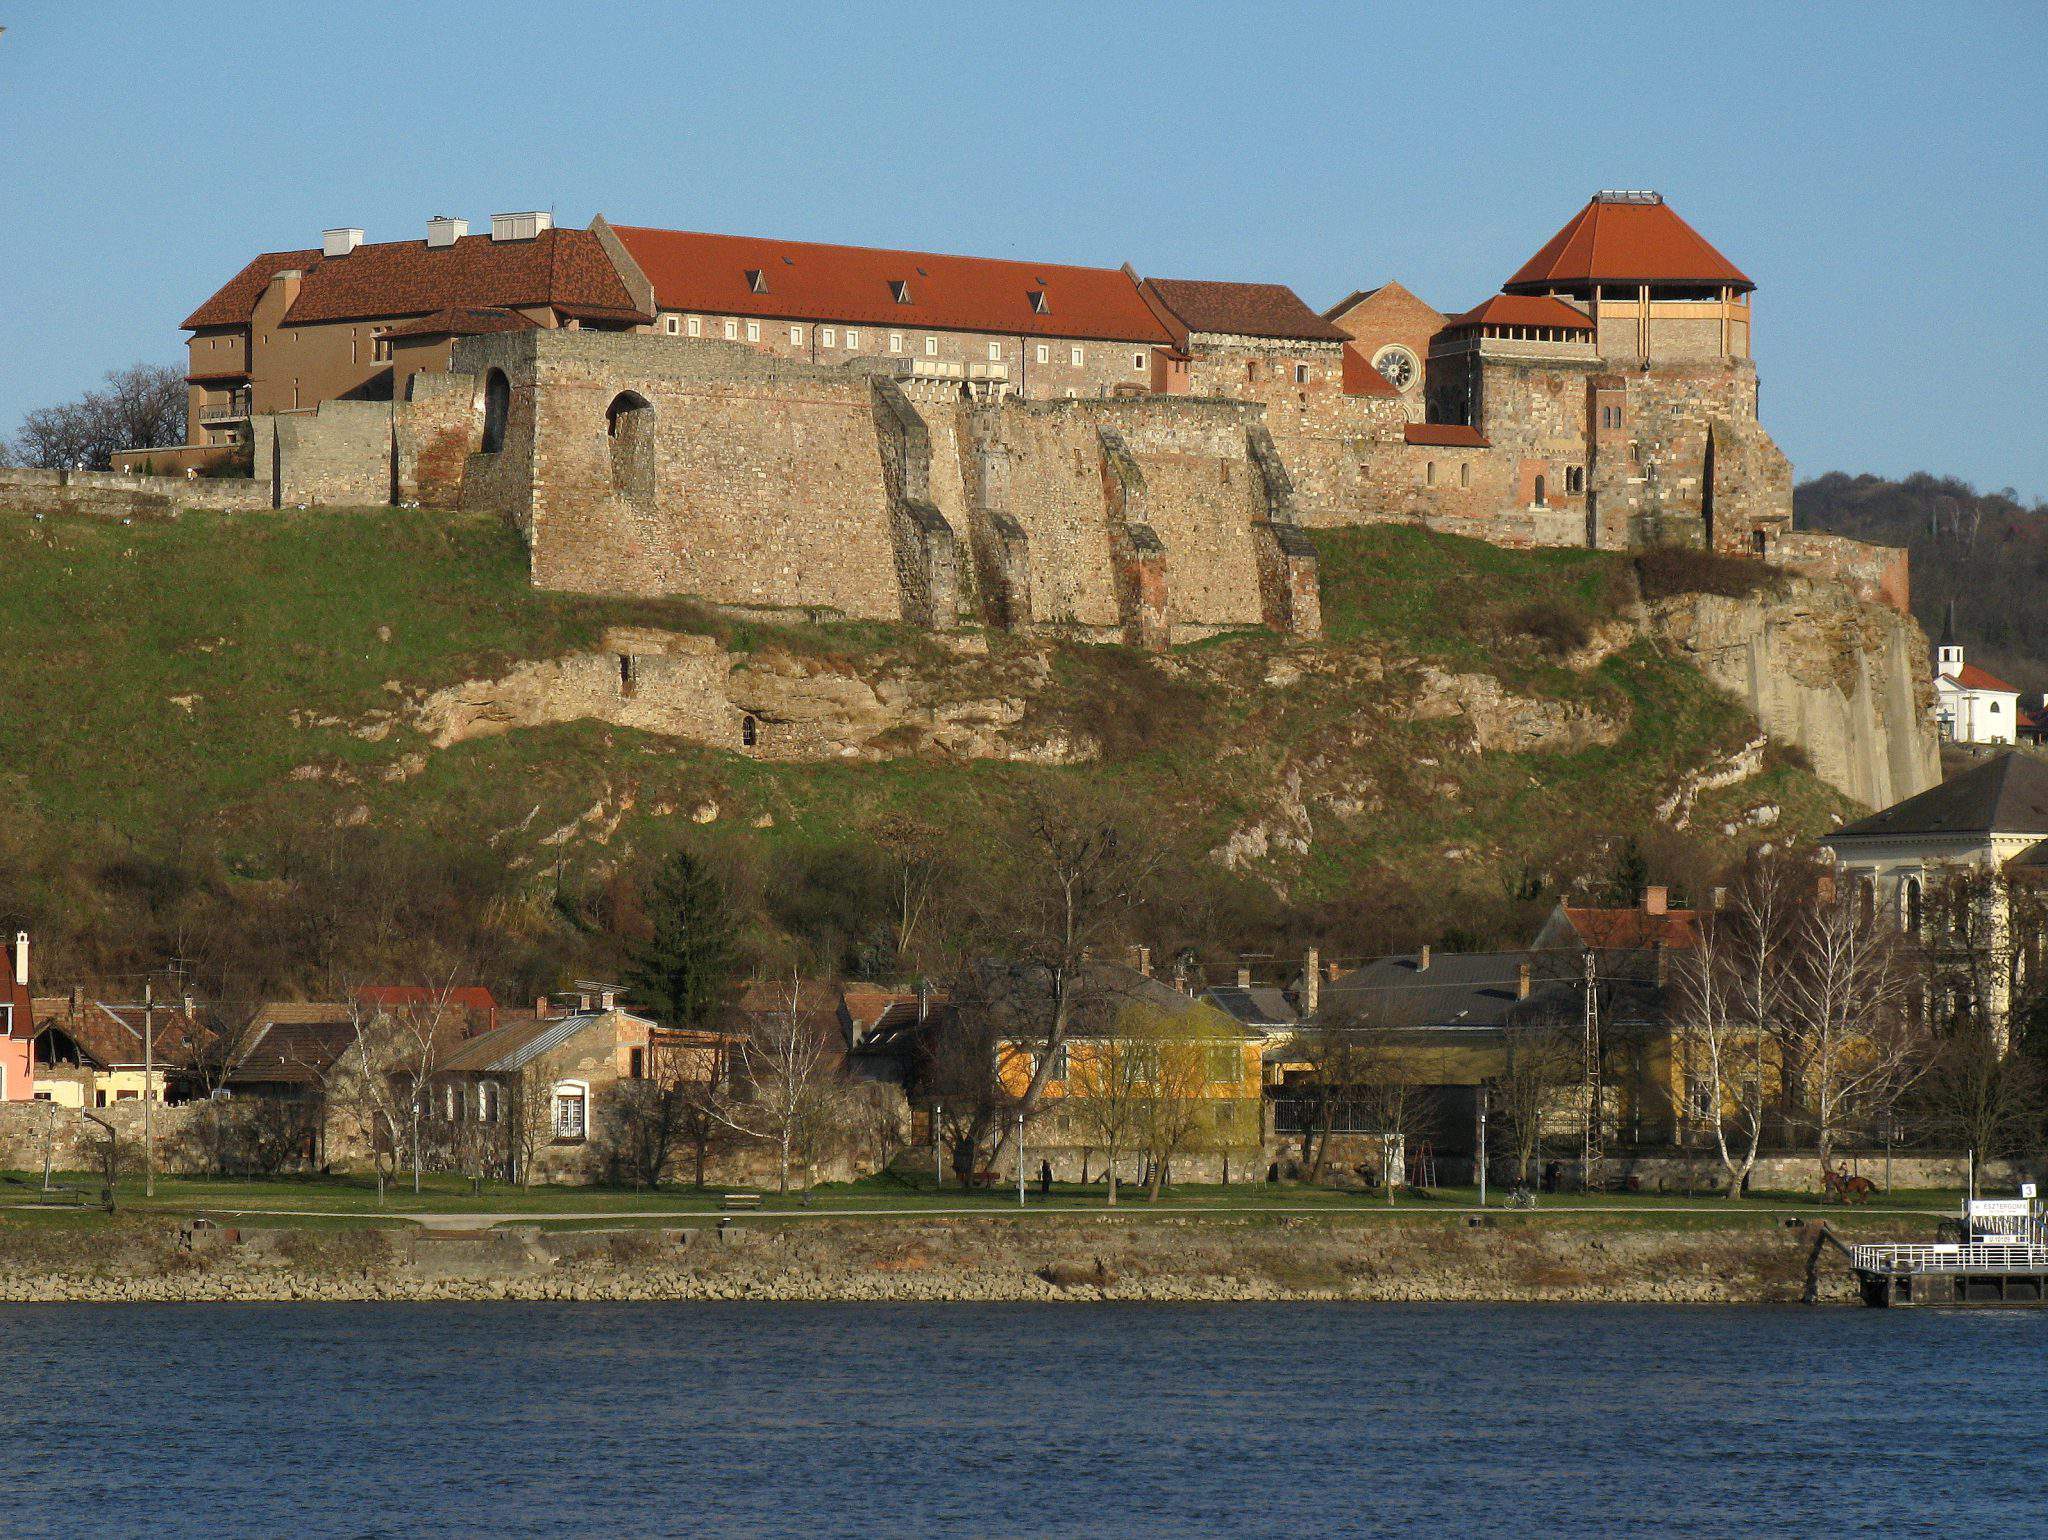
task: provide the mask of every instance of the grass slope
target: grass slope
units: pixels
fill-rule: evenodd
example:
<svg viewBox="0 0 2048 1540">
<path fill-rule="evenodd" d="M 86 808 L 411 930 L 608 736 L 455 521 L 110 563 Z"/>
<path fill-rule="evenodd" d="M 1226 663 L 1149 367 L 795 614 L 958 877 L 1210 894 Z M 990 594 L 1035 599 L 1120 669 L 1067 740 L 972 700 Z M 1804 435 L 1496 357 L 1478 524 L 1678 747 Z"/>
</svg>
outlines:
<svg viewBox="0 0 2048 1540">
<path fill-rule="evenodd" d="M 494 521 L 382 510 L 210 515 L 131 525 L 0 513 L 0 678 L 12 729 L 0 738 L 0 785 L 31 812 L 9 837 L 54 844 L 91 834 L 151 851 L 172 840 L 219 850 L 241 878 L 277 876 L 283 850 L 308 829 L 366 823 L 533 871 L 666 849 L 702 802 L 719 803 L 721 831 L 783 849 L 830 848 L 894 809 L 968 829 L 983 796 L 1025 776 L 1122 785 L 1211 844 L 1270 809 L 1294 776 L 1315 831 L 1309 851 L 1276 851 L 1262 873 L 1304 904 L 1337 900 L 1395 875 L 1498 898 L 1503 876 L 1556 865 L 1576 840 L 1645 830 L 1657 794 L 1755 731 L 1737 704 L 1641 640 L 1583 672 L 1562 666 L 1560 647 L 1614 616 L 1629 587 L 1619 559 L 1588 552 L 1518 552 L 1402 528 L 1320 531 L 1328 643 L 1311 649 L 1260 633 L 1180 649 L 1162 668 L 1117 648 L 1070 647 L 1059 652 L 1044 709 L 1115 725 L 1106 762 L 1063 770 L 911 759 L 881 764 L 772 764 L 589 723 L 517 732 L 435 753 L 407 726 L 361 732 L 393 700 L 386 685 L 436 687 L 594 643 L 605 624 L 631 621 L 719 635 L 735 651 L 769 645 L 847 657 L 936 655 L 918 635 L 888 625 L 740 625 L 688 603 L 614 602 L 535 593 L 517 537 Z M 1467 753 L 1458 723 L 1410 721 L 1402 681 L 1419 660 L 1453 671 L 1489 671 L 1521 694 L 1581 701 L 1627 722 L 1619 742 L 1563 754 Z M 1780 765 L 1756 783 L 1702 801 L 1705 823 L 1767 798 L 1784 809 L 1780 827 L 1818 828 L 1844 804 L 1803 772 Z M 1285 689 L 1265 682 L 1289 660 L 1308 676 Z M 994 652 L 1029 644 L 992 636 Z"/>
</svg>

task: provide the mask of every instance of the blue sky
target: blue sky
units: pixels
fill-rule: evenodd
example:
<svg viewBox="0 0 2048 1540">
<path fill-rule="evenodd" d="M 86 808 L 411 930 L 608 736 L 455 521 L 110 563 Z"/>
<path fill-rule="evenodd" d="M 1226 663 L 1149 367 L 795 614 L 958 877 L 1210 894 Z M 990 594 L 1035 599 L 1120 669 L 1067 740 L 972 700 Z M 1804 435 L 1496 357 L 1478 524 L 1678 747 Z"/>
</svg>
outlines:
<svg viewBox="0 0 2048 1540">
<path fill-rule="evenodd" d="M 598 211 L 625 222 L 1139 267 L 1150 275 L 1284 280 L 1316 306 L 1393 277 L 1445 310 L 1477 304 L 1600 187 L 1654 187 L 1757 282 L 1764 416 L 1800 472 L 1933 470 L 2048 497 L 2048 410 L 2039 342 L 2048 272 L 2048 5 L 1665 6 L 1069 5 L 580 5 L 572 3 L 123 4 L 116 0 L 0 0 L 0 435 L 30 406 L 70 396 L 135 358 L 180 362 L 178 322 L 255 251 L 315 244 L 324 226 L 361 224 L 371 240 L 418 237 L 428 216 L 544 206 L 576 224 Z"/>
</svg>

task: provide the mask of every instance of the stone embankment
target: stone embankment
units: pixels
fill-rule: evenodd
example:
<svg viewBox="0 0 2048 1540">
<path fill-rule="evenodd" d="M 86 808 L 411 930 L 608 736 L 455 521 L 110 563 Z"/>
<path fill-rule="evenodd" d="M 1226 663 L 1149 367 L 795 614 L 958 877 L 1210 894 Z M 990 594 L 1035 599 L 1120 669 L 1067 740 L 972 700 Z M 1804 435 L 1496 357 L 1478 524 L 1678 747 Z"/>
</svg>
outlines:
<svg viewBox="0 0 2048 1540">
<path fill-rule="evenodd" d="M 595 1232 L 258 1229 L 191 1231 L 166 1221 L 125 1221 L 85 1239 L 76 1233 L 0 1227 L 0 1301 L 741 1300 L 774 1301 L 1458 1301 L 1719 1304 L 1792 1303 L 1802 1298 L 1818 1232 L 1812 1224 L 1775 1218 L 1701 1228 L 1501 1216 L 1481 1227 L 1450 1216 L 1411 1219 L 1147 1220 L 818 1221 Z M 1817 1272 L 1823 1302 L 1851 1302 L 1854 1281 L 1830 1251 Z"/>
</svg>

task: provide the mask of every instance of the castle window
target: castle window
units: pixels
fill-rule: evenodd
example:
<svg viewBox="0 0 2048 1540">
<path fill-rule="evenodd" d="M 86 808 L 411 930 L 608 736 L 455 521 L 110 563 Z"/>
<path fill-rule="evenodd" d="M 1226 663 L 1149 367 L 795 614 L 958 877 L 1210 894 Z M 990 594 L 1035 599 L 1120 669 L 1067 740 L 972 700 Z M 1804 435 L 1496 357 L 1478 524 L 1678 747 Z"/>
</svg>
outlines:
<svg viewBox="0 0 2048 1540">
<path fill-rule="evenodd" d="M 1459 484 L 1461 488 L 1470 488 L 1470 462 L 1461 462 L 1459 468 Z"/>
<path fill-rule="evenodd" d="M 858 348 L 859 343 L 859 332 L 854 329 L 847 329 L 844 334 L 844 347 L 850 350 Z"/>
<path fill-rule="evenodd" d="M 820 346 L 829 348 L 835 345 L 835 329 L 830 327 L 820 327 L 818 335 Z"/>
<path fill-rule="evenodd" d="M 1035 352 L 1035 361 L 1042 365 L 1049 363 L 1049 345 L 1041 343 L 1036 345 Z"/>
<path fill-rule="evenodd" d="M 789 327 L 789 340 L 792 346 L 801 346 L 803 341 L 803 332 L 801 326 L 793 326 Z"/>
<path fill-rule="evenodd" d="M 1436 467 L 1433 460 L 1426 463 L 1425 472 L 1425 486 L 1434 486 L 1436 478 Z"/>
<path fill-rule="evenodd" d="M 733 319 L 728 318 L 723 323 L 723 335 L 726 340 L 737 340 L 737 322 Z"/>
<path fill-rule="evenodd" d="M 509 412 L 509 381 L 501 370 L 494 368 L 487 372 L 484 393 L 484 419 L 481 449 L 484 454 L 496 454 L 503 449 L 507 416 Z"/>
<path fill-rule="evenodd" d="M 1256 361 L 1248 360 L 1246 364 L 1246 376 L 1247 382 L 1256 382 L 1258 375 Z"/>
<path fill-rule="evenodd" d="M 1309 369 L 1307 365 L 1298 362 L 1295 366 L 1295 381 L 1298 385 L 1307 383 L 1309 378 Z"/>
<path fill-rule="evenodd" d="M 678 335 L 680 331 L 680 323 L 679 318 L 673 315 L 668 315 L 664 321 L 664 328 L 667 335 L 674 336 Z"/>
<path fill-rule="evenodd" d="M 911 303 L 909 286 L 907 280 L 890 280 L 890 288 L 894 302 L 900 304 L 907 304 Z"/>
<path fill-rule="evenodd" d="M 1566 468 L 1566 489 L 1568 494 L 1582 494 L 1584 490 L 1584 472 L 1582 467 L 1572 466 Z"/>
<path fill-rule="evenodd" d="M 999 362 L 1002 357 L 1001 343 L 991 340 L 987 345 L 987 355 L 990 362 Z"/>
<path fill-rule="evenodd" d="M 888 341 L 888 351 L 892 354 L 901 354 L 903 337 L 898 333 L 890 333 Z"/>
<path fill-rule="evenodd" d="M 1765 557 L 1768 552 L 1768 539 L 1766 531 L 1760 528 L 1752 531 L 1752 546 L 1753 554 L 1759 557 Z M 1994 702 L 1990 708 L 1995 712 L 1998 708 Z"/>
<path fill-rule="evenodd" d="M 693 338 L 701 336 L 702 325 L 700 317 L 690 316 L 687 320 L 687 335 Z"/>
<path fill-rule="evenodd" d="M 1147 363 L 1145 354 L 1141 352 L 1134 352 L 1132 356 L 1132 365 L 1134 372 L 1144 372 Z"/>
<path fill-rule="evenodd" d="M 935 356 L 938 352 L 938 339 L 934 336 L 926 336 L 925 341 L 925 352 L 927 356 Z"/>
<path fill-rule="evenodd" d="M 626 391 L 614 398 L 606 412 L 612 488 L 615 493 L 645 504 L 652 502 L 654 486 L 654 410 L 647 400 L 635 392 Z"/>
<path fill-rule="evenodd" d="M 628 698 L 635 693 L 637 682 L 637 672 L 634 658 L 630 654 L 622 653 L 617 655 L 620 695 Z"/>
<path fill-rule="evenodd" d="M 757 294 L 767 292 L 767 283 L 765 271 L 761 269 L 747 270 L 746 276 L 750 291 Z"/>
<path fill-rule="evenodd" d="M 1030 291 L 1029 297 L 1032 313 L 1041 315 L 1049 313 L 1049 302 L 1047 294 L 1043 289 Z"/>
<path fill-rule="evenodd" d="M 760 338 L 760 327 L 758 322 L 749 320 L 746 324 L 746 337 L 749 342 L 758 342 Z"/>
<path fill-rule="evenodd" d="M 1085 362 L 1085 349 L 1077 344 L 1070 348 L 1070 362 L 1073 367 L 1082 367 Z"/>
<path fill-rule="evenodd" d="M 1547 481 L 1545 476 L 1539 474 L 1534 478 L 1533 501 L 1534 507 L 1547 507 Z"/>
<path fill-rule="evenodd" d="M 750 713 L 742 716 L 741 729 L 741 739 L 743 747 L 751 748 L 758 744 L 758 719 Z"/>
</svg>

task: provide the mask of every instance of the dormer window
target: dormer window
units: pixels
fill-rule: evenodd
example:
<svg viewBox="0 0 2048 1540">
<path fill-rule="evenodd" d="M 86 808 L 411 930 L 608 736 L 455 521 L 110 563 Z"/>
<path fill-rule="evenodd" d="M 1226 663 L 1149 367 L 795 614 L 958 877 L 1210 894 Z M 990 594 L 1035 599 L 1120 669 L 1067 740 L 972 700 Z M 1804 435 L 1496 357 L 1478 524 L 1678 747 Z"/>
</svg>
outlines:
<svg viewBox="0 0 2048 1540">
<path fill-rule="evenodd" d="M 747 281 L 751 292 L 758 294 L 767 292 L 767 282 L 765 270 L 761 269 L 751 269 L 746 272 Z"/>
<path fill-rule="evenodd" d="M 907 304 L 911 303 L 910 294 L 910 287 L 907 280 L 890 280 L 890 288 L 894 302 L 900 304 Z"/>
<path fill-rule="evenodd" d="M 1034 314 L 1041 315 L 1049 314 L 1050 309 L 1048 295 L 1044 289 L 1031 290 L 1029 296 L 1031 309 Z"/>
</svg>

